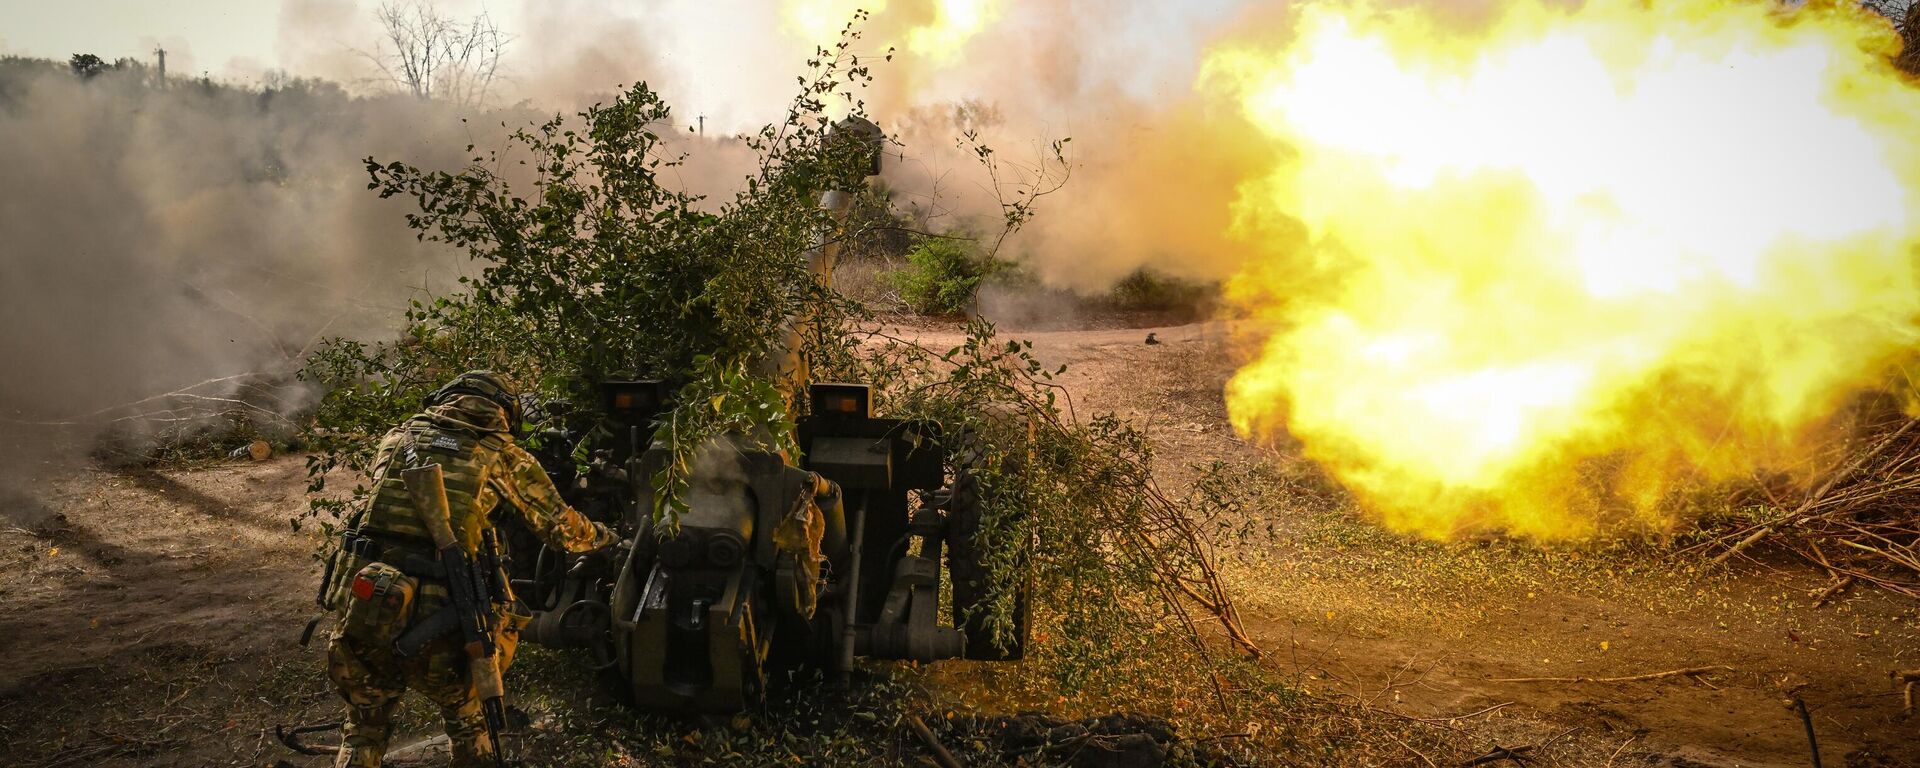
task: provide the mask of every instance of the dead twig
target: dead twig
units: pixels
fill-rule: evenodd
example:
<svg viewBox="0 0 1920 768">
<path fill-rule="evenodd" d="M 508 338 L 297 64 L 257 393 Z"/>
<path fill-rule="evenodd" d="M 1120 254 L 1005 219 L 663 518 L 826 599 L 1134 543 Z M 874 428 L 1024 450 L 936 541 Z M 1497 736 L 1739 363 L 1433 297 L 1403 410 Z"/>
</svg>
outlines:
<svg viewBox="0 0 1920 768">
<path fill-rule="evenodd" d="M 1746 537 L 1712 559 L 1713 564 L 1722 564 L 1731 558 L 1784 525 L 1797 521 L 1823 500 L 1840 484 L 1850 478 L 1867 463 L 1914 426 L 1915 420 L 1909 420 L 1894 432 L 1876 441 L 1873 447 L 1859 454 L 1839 471 L 1828 476 L 1819 487 L 1809 494 L 1795 510 L 1771 522 L 1757 527 Z"/>
<path fill-rule="evenodd" d="M 1796 695 L 1793 700 L 1793 704 L 1797 711 L 1804 725 L 1810 748 L 1813 768 L 1822 768 L 1820 753 L 1812 721 L 1804 699 Z"/>
<path fill-rule="evenodd" d="M 1903 715 L 1910 716 L 1914 713 L 1914 693 L 1915 685 L 1920 683 L 1920 669 L 1902 671 L 1895 671 L 1890 674 L 1896 682 L 1903 685 Z"/>
<path fill-rule="evenodd" d="M 1406 717 L 1411 720 L 1434 725 L 1448 726 L 1457 721 L 1491 714 L 1514 704 L 1510 701 L 1487 707 L 1477 711 L 1461 715 L 1435 718 L 1426 718 Z"/>
<path fill-rule="evenodd" d="M 1611 683 L 1644 681 L 1681 676 L 1694 677 L 1716 671 L 1733 671 L 1732 667 L 1721 665 L 1713 665 L 1618 677 L 1601 678 L 1583 677 L 1530 677 L 1489 679 L 1489 682 L 1523 683 L 1548 682 L 1591 683 Z"/>
<path fill-rule="evenodd" d="M 195 394 L 198 389 L 224 384 L 230 385 L 234 382 L 269 375 L 269 373 L 255 371 L 208 379 L 197 383 L 137 400 L 55 420 L 36 420 L 0 419 L 7 423 L 29 426 L 82 426 L 95 424 L 101 418 L 117 412 L 132 411 L 149 404 L 172 398 L 197 397 L 203 399 L 220 400 Z"/>
<path fill-rule="evenodd" d="M 124 756 L 141 757 L 156 755 L 177 747 L 181 743 L 176 739 L 145 739 L 110 733 L 97 729 L 88 729 L 98 741 L 89 745 L 60 752 L 43 765 L 47 768 L 62 768 L 66 766 L 82 766 L 95 765 L 114 757 Z"/>
<path fill-rule="evenodd" d="M 1856 582 L 1856 578 L 1851 575 L 1844 575 L 1839 578 L 1817 596 L 1812 605 L 1815 608 L 1820 608 L 1829 600 L 1843 592 Z"/>
<path fill-rule="evenodd" d="M 928 749 L 932 755 L 935 762 L 943 768 L 963 768 L 962 764 L 944 746 L 937 737 L 919 716 L 914 714 L 909 714 L 905 717 L 907 723 Z"/>
<path fill-rule="evenodd" d="M 1462 764 L 1462 768 L 1471 768 L 1475 766 L 1485 765 L 1503 761 L 1510 761 L 1524 766 L 1531 764 L 1531 759 L 1528 755 L 1533 751 L 1534 747 L 1530 746 L 1522 746 L 1509 748 L 1496 745 L 1490 752 L 1470 760 Z"/>
<path fill-rule="evenodd" d="M 1605 768 L 1612 768 L 1616 759 L 1630 746 L 1641 738 L 1635 735 L 1624 742 L 1610 755 L 1606 764 Z"/>
<path fill-rule="evenodd" d="M 1583 727 L 1575 726 L 1552 736 L 1538 745 L 1539 748 L 1544 748 L 1549 745 L 1578 731 Z"/>
<path fill-rule="evenodd" d="M 1431 758 L 1400 739 L 1390 734 L 1387 734 L 1388 738 L 1400 746 L 1421 759 L 1425 764 L 1431 768 L 1438 768 L 1438 765 Z"/>
<path fill-rule="evenodd" d="M 1752 523 L 1689 548 L 1725 548 L 1711 559 L 1720 564 L 1765 540 L 1831 573 L 1833 581 L 1814 597 L 1813 606 L 1821 607 L 1862 582 L 1907 597 L 1920 598 L 1920 431 L 1914 428 L 1920 421 L 1906 414 L 1901 404 L 1888 397 L 1866 398 L 1853 406 L 1852 423 L 1841 428 L 1853 438 L 1832 443 L 1829 458 L 1820 462 L 1832 467 L 1789 509 L 1764 478 L 1755 478 L 1769 508 L 1786 511 L 1770 520 Z"/>
<path fill-rule="evenodd" d="M 274 731 L 279 741 L 289 749 L 302 755 L 333 755 L 339 751 L 340 746 L 336 744 L 308 745 L 300 737 L 309 734 L 326 732 L 342 728 L 343 723 L 334 722 L 313 725 L 290 727 L 276 724 Z"/>
</svg>

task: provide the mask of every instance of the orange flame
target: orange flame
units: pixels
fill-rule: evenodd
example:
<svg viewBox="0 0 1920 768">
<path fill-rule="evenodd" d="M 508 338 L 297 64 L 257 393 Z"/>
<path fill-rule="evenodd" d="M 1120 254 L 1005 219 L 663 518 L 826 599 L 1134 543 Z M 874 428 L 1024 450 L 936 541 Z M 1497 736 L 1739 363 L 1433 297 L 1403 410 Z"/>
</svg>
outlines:
<svg viewBox="0 0 1920 768">
<path fill-rule="evenodd" d="M 1257 355 L 1228 385 L 1231 420 L 1246 435 L 1290 434 L 1392 527 L 1436 537 L 1491 530 L 1549 539 L 1673 525 L 1667 494 L 1688 480 L 1728 479 L 1805 457 L 1817 425 L 1911 351 L 1920 328 L 1920 286 L 1913 252 L 1920 233 L 1920 94 L 1888 62 L 1900 43 L 1885 20 L 1843 2 L 1790 7 L 1737 0 L 1596 0 L 1575 8 L 1544 0 L 1514 0 L 1475 24 L 1440 17 L 1435 10 L 1334 2 L 1303 6 L 1287 43 L 1221 46 L 1208 56 L 1200 86 L 1250 121 L 1287 159 L 1240 187 L 1233 234 L 1253 255 L 1229 287 L 1229 298 L 1263 327 Z"/>
<path fill-rule="evenodd" d="M 811 43 L 823 46 L 834 41 L 857 12 L 863 10 L 882 23 L 882 31 L 892 26 L 884 23 L 897 16 L 906 19 L 907 23 L 899 39 L 881 39 L 880 43 L 890 46 L 904 44 L 906 50 L 936 64 L 952 64 L 970 40 L 997 20 L 1003 10 L 1001 0 L 903 0 L 897 3 L 886 0 L 784 0 L 783 15 L 790 30 Z"/>
</svg>

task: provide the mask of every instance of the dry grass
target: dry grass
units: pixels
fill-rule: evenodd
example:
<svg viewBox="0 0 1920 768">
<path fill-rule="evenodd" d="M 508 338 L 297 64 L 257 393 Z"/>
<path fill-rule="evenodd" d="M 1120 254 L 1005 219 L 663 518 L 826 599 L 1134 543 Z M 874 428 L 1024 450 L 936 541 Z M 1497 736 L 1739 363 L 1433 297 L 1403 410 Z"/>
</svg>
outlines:
<svg viewBox="0 0 1920 768">
<path fill-rule="evenodd" d="M 845 259 L 837 264 L 834 275 L 834 287 L 843 295 L 862 304 L 872 311 L 881 314 L 898 314 L 907 312 L 908 308 L 897 290 L 889 280 L 888 276 L 899 268 L 899 264 L 880 258 Z"/>
</svg>

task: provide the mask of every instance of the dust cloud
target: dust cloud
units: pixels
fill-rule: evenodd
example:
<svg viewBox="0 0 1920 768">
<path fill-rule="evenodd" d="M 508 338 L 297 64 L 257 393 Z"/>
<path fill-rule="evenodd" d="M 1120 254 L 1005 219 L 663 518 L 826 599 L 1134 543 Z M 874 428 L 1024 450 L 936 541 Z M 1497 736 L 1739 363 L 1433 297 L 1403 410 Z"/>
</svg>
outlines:
<svg viewBox="0 0 1920 768">
<path fill-rule="evenodd" d="M 676 107 L 674 129 L 719 138 L 779 120 L 796 93 L 795 79 L 818 46 L 831 46 L 857 11 L 869 12 L 851 49 L 875 78 L 860 95 L 867 111 L 899 144 L 885 179 L 898 204 L 930 212 L 930 228 L 985 233 L 997 230 L 1003 199 L 1011 199 L 1043 169 L 1046 189 L 1066 175 L 1067 184 L 1039 201 L 1031 227 L 1001 249 L 1051 287 L 1098 292 L 1142 266 L 1188 280 L 1213 281 L 1232 275 L 1246 258 L 1225 237 L 1238 182 L 1271 163 L 1269 142 L 1251 140 L 1253 130 L 1235 111 L 1202 101 L 1194 89 L 1204 48 L 1258 17 L 1265 24 L 1276 11 L 1253 0 L 1206 0 L 1182 4 L 1077 0 L 724 0 L 660 0 L 642 5 L 601 0 L 480 4 L 469 0 L 440 0 L 434 5 L 454 17 L 484 11 L 511 34 L 497 100 L 567 110 L 608 98 L 624 84 L 644 79 Z M 347 0 L 288 0 L 281 36 L 291 70 L 369 86 L 379 79 L 359 50 L 374 51 L 370 3 Z M 688 183 L 710 194 L 725 194 L 739 178 L 725 161 L 701 168 L 698 150 Z M 981 13 L 977 28 L 947 30 L 937 50 L 922 44 L 949 8 L 968 5 Z M 990 177 L 960 136 L 971 130 L 999 159 L 999 178 Z M 1066 168 L 1051 161 L 1050 143 L 1068 137 Z"/>
<path fill-rule="evenodd" d="M 556 112 L 524 102 L 480 110 L 279 74 L 262 87 L 174 78 L 162 84 L 152 70 L 130 65 L 83 79 L 61 63 L 12 57 L 0 62 L 0 231 L 0 404 L 0 484 L 15 486 L 76 461 L 105 444 L 139 450 L 193 432 L 214 412 L 239 413 L 265 428 L 281 428 L 315 396 L 293 377 L 305 355 L 330 336 L 377 340 L 397 331 L 409 299 L 455 288 L 460 273 L 473 268 L 463 255 L 417 238 L 404 222 L 411 203 L 369 192 L 363 159 L 402 160 L 427 168 L 460 168 L 476 154 L 508 147 L 507 134 Z M 700 195 L 724 196 L 751 166 L 752 154 L 737 141 L 673 132 L 666 154 L 688 156 L 669 182 Z M 607 81 L 605 91 L 572 73 L 595 68 L 558 59 L 541 79 L 559 105 L 611 98 L 619 83 Z M 578 61 L 596 61 L 602 55 L 581 47 Z M 9 500 L 0 511 L 25 509 Z"/>
<path fill-rule="evenodd" d="M 177 81 L 163 86 L 141 70 L 110 71 L 85 80 L 46 62 L 11 58 L 0 67 L 0 257 L 0 413 L 0 463 L 16 476 L 67 460 L 106 434 L 131 440 L 188 423 L 193 413 L 239 396 L 267 411 L 287 411 L 307 397 L 291 376 L 303 354 L 325 335 L 368 336 L 391 332 L 408 297 L 421 290 L 451 288 L 462 263 L 453 255 L 415 240 L 398 201 L 384 201 L 367 191 L 363 157 L 404 158 L 427 165 L 457 166 L 473 136 L 448 107 L 409 99 L 352 97 L 328 83 L 303 80 L 265 91 Z M 184 397 L 153 399 L 180 390 Z"/>
<path fill-rule="evenodd" d="M 1000 216 L 999 202 L 1034 186 L 1059 189 L 1036 201 L 1036 217 L 1020 235 L 1004 244 L 1000 255 L 1018 260 L 1046 285 L 1085 292 L 1100 292 L 1142 266 L 1179 278 L 1211 282 L 1232 274 L 1242 259 L 1225 237 L 1237 182 L 1262 163 L 1262 142 L 1226 140 L 1234 130 L 1253 130 L 1233 114 L 1214 114 L 1193 92 L 1201 50 L 1244 14 L 1245 2 L 1214 2 L 1189 5 L 1038 0 L 1031 2 L 988 4 L 1001 14 L 948 59 L 924 56 L 902 46 L 876 83 L 868 108 L 903 144 L 903 161 L 886 179 L 906 200 L 950 214 L 949 224 L 991 232 Z M 897 26 L 923 22 L 926 3 L 895 2 L 873 21 L 865 39 L 880 47 L 906 37 Z M 955 140 L 969 130 L 993 150 L 1000 167 L 998 178 L 990 178 L 969 147 Z M 1053 161 L 1050 143 L 1067 138 L 1065 167 Z"/>
</svg>

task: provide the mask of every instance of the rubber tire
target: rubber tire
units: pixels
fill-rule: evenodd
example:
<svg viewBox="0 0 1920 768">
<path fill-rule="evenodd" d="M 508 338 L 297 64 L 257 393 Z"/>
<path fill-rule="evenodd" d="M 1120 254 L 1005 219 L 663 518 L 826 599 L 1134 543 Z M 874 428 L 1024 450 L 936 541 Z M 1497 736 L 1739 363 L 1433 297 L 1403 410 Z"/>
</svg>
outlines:
<svg viewBox="0 0 1920 768">
<path fill-rule="evenodd" d="M 1031 566 L 1023 559 L 1014 597 L 1013 629 L 1008 647 L 1001 647 L 994 642 L 993 634 L 982 616 L 970 615 L 974 607 L 988 602 L 992 598 L 981 551 L 976 541 L 983 512 L 978 480 L 973 470 L 985 462 L 978 442 L 962 434 L 957 448 L 951 451 L 949 461 L 953 480 L 945 490 L 950 534 L 948 562 L 954 614 L 966 639 L 965 658 L 974 660 L 1005 661 L 1022 659 L 1031 630 Z"/>
</svg>

